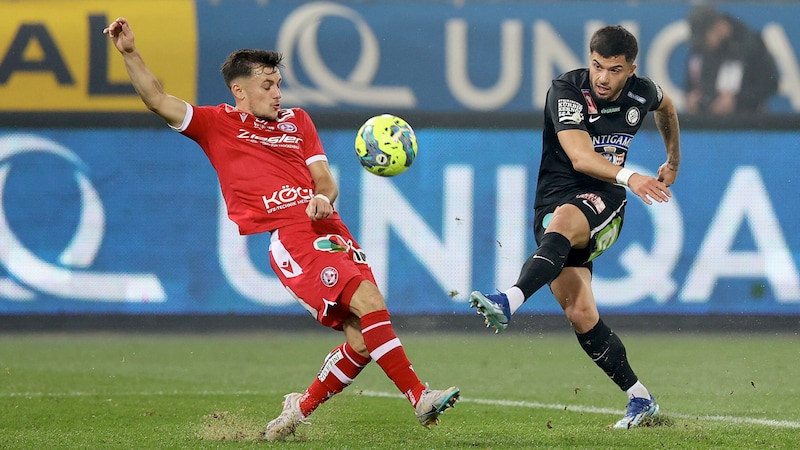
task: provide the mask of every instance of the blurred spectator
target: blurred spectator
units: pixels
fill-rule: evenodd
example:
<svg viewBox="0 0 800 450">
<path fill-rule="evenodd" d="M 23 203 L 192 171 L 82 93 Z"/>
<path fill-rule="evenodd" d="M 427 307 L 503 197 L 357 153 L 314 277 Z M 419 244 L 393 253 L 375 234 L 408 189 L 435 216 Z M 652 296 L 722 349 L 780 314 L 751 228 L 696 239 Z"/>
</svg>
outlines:
<svg viewBox="0 0 800 450">
<path fill-rule="evenodd" d="M 686 82 L 687 100 L 687 112 L 717 115 L 725 115 L 735 113 L 755 113 L 766 112 L 767 103 L 778 90 L 778 72 L 774 59 L 767 49 L 759 33 L 750 29 L 742 22 L 709 6 L 700 6 L 693 9 L 688 18 L 691 30 L 690 53 Z"/>
</svg>

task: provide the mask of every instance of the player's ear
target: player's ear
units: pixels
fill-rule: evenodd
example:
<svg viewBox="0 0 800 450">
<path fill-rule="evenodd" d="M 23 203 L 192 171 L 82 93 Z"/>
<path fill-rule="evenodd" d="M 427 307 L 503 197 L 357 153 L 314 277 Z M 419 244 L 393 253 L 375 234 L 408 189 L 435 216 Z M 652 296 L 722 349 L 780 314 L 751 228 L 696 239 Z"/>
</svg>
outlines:
<svg viewBox="0 0 800 450">
<path fill-rule="evenodd" d="M 636 64 L 632 64 L 630 68 L 630 71 L 628 77 L 629 78 L 633 75 L 637 66 Z"/>
<path fill-rule="evenodd" d="M 239 83 L 233 82 L 230 87 L 230 90 L 234 98 L 238 101 L 240 101 L 244 100 L 245 96 L 245 95 L 244 91 Z"/>
</svg>

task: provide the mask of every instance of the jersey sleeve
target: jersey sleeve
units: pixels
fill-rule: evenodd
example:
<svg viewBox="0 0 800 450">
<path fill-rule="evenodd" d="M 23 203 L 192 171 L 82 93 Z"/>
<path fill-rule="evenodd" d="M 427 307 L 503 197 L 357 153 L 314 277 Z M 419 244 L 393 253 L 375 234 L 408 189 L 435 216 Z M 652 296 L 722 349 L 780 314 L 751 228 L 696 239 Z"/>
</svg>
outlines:
<svg viewBox="0 0 800 450">
<path fill-rule="evenodd" d="M 214 107 L 203 107 L 195 106 L 187 102 L 186 116 L 179 127 L 170 127 L 197 142 L 201 142 L 205 135 L 205 131 L 209 129 L 210 118 L 215 114 Z"/>
<path fill-rule="evenodd" d="M 299 108 L 295 109 L 295 114 L 301 121 L 301 125 L 303 128 L 303 152 L 306 164 L 309 165 L 316 161 L 327 161 L 327 157 L 315 126 L 307 112 Z"/>
<path fill-rule="evenodd" d="M 587 131 L 585 120 L 587 109 L 586 102 L 581 93 L 572 85 L 562 80 L 553 80 L 553 82 L 547 97 L 546 104 L 549 116 L 556 133 L 563 130 L 576 129 Z"/>
<path fill-rule="evenodd" d="M 660 86 L 649 78 L 647 77 L 640 77 L 639 79 L 645 93 L 645 98 L 649 100 L 649 104 L 648 111 L 653 111 L 659 108 L 663 99 L 663 92 Z"/>
</svg>

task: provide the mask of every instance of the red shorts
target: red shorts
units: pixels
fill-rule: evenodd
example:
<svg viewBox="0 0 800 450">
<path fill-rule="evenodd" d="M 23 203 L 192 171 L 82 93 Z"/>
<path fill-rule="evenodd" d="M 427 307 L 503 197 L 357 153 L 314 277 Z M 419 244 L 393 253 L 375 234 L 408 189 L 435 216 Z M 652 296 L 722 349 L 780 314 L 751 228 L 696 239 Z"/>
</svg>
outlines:
<svg viewBox="0 0 800 450">
<path fill-rule="evenodd" d="M 351 316 L 349 304 L 352 295 L 363 279 L 375 283 L 374 276 L 363 252 L 343 222 L 337 218 L 291 225 L 272 232 L 269 250 L 271 266 L 282 283 L 298 302 L 323 325 L 336 329 L 341 331 L 344 321 Z"/>
</svg>

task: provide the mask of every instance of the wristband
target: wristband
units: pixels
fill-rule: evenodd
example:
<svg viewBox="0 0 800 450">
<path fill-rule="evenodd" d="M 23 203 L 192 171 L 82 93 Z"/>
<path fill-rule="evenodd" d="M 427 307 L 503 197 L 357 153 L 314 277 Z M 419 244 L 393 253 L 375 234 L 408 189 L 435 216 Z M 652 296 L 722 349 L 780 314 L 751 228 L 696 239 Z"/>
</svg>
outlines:
<svg viewBox="0 0 800 450">
<path fill-rule="evenodd" d="M 314 196 L 314 198 L 318 198 L 322 199 L 328 203 L 330 204 L 331 203 L 330 199 L 326 195 L 319 193 Z"/>
<path fill-rule="evenodd" d="M 616 182 L 621 185 L 628 186 L 628 182 L 631 177 L 635 172 L 629 169 L 623 167 L 616 175 Z"/>
</svg>

